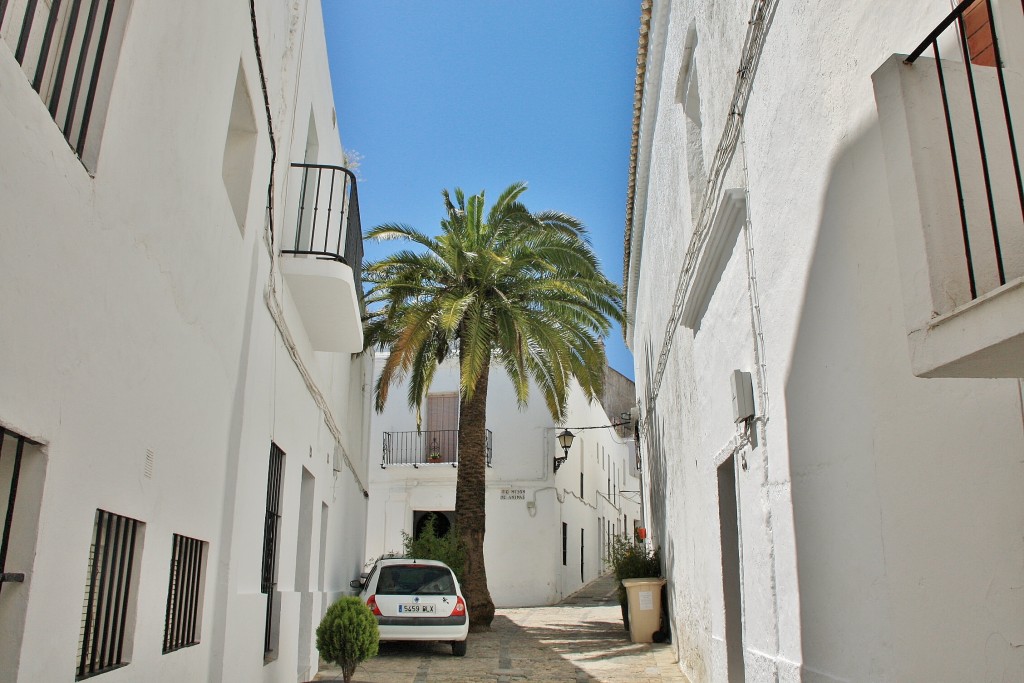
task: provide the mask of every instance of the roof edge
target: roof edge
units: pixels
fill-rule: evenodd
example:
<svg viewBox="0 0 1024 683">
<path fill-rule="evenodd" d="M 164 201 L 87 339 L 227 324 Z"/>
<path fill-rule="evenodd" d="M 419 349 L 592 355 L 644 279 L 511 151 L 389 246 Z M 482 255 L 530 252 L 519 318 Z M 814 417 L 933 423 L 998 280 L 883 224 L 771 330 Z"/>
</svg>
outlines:
<svg viewBox="0 0 1024 683">
<path fill-rule="evenodd" d="M 636 67 L 636 75 L 634 93 L 632 130 L 628 179 L 624 236 L 623 285 L 623 301 L 627 305 L 633 224 L 633 216 L 635 201 L 639 146 L 639 136 L 646 76 L 650 24 L 652 15 L 653 0 L 642 0 Z M 627 334 L 628 321 L 622 328 L 623 338 L 628 341 Z"/>
</svg>

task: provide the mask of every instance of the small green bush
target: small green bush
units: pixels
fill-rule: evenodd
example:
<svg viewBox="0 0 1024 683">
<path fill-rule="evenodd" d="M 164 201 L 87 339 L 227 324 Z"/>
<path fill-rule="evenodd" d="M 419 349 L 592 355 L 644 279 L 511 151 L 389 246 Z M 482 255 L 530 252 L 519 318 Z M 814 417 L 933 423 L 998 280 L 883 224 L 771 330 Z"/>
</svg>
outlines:
<svg viewBox="0 0 1024 683">
<path fill-rule="evenodd" d="M 329 607 L 316 631 L 316 646 L 322 658 L 341 667 L 345 683 L 349 683 L 359 663 L 378 655 L 379 632 L 376 618 L 367 606 L 357 597 L 350 596 L 341 598 Z"/>
<path fill-rule="evenodd" d="M 660 548 L 651 550 L 644 542 L 615 535 L 611 538 L 607 555 L 607 562 L 612 565 L 615 577 L 619 581 L 618 592 L 620 602 L 624 602 L 626 598 L 625 588 L 621 584 L 622 579 L 656 577 L 661 576 Z"/>
<path fill-rule="evenodd" d="M 465 560 L 465 553 L 454 526 L 444 536 L 438 536 L 436 532 L 436 515 L 430 514 L 424 527 L 419 537 L 415 539 L 403 531 L 403 551 L 405 556 L 410 558 L 438 560 L 448 565 L 454 573 L 460 584 L 464 584 L 463 575 Z"/>
</svg>

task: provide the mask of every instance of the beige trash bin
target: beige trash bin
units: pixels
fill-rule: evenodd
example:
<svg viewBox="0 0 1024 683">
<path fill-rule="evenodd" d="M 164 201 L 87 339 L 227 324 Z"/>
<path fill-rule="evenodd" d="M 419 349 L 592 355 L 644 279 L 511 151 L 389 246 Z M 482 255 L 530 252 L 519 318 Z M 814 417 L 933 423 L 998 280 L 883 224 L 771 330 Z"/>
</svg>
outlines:
<svg viewBox="0 0 1024 683">
<path fill-rule="evenodd" d="M 661 628 L 661 588 L 667 581 L 662 578 L 636 578 L 622 580 L 622 584 L 626 589 L 629 614 L 630 633 L 631 641 L 635 643 L 648 643 L 653 642 L 653 634 Z"/>
</svg>

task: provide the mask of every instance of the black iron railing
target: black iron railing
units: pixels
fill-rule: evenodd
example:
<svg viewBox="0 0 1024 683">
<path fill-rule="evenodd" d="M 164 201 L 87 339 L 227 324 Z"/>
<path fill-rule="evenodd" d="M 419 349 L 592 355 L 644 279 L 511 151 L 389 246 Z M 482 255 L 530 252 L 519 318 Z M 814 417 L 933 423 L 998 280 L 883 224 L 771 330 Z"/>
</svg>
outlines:
<svg viewBox="0 0 1024 683">
<path fill-rule="evenodd" d="M 356 177 L 349 169 L 338 166 L 298 163 L 292 163 L 293 172 L 301 174 L 301 185 L 294 237 L 292 248 L 282 250 L 283 254 L 304 255 L 339 261 L 352 268 L 358 294 L 362 305 L 361 265 L 363 256 L 363 246 Z"/>
<path fill-rule="evenodd" d="M 1008 282 L 1003 251 L 1005 244 L 999 226 L 1015 226 L 1024 218 L 1024 190 L 998 38 L 999 34 L 989 0 L 963 0 L 904 61 L 911 66 L 930 47 L 934 57 L 948 137 L 952 171 L 957 194 L 967 273 L 972 300 Z M 949 100 L 966 96 L 962 93 L 951 93 L 952 85 L 948 80 L 955 72 L 949 69 L 958 59 L 962 61 L 966 87 L 973 117 L 970 131 L 956 131 Z M 982 116 L 983 108 L 979 106 L 979 79 L 990 80 L 994 70 L 1002 112 L 994 116 Z M 1016 186 L 1017 206 L 998 205 L 993 190 L 993 177 L 1010 173 Z M 980 181 L 983 185 L 985 210 L 972 212 L 965 197 L 965 188 Z M 952 42 L 959 44 L 958 54 L 941 56 L 940 45 L 949 30 L 956 32 Z M 978 214 L 987 215 L 991 239 L 980 240 L 985 231 L 972 229 L 971 221 L 978 222 Z M 994 261 L 994 277 L 984 291 L 979 291 L 978 275 L 979 269 L 991 270 Z M 979 160 L 973 154 L 980 154 L 981 178 L 968 177 L 964 167 L 976 165 Z M 998 164 L 992 158 L 1009 154 L 1009 162 Z"/>
<path fill-rule="evenodd" d="M 124 654 L 137 536 L 142 525 L 138 520 L 97 509 L 90 559 L 82 633 L 76 676 L 78 680 L 118 668 L 128 663 Z"/>
<path fill-rule="evenodd" d="M 265 658 L 274 651 L 273 632 L 274 596 L 276 588 L 278 538 L 280 526 L 281 510 L 281 496 L 283 484 L 283 467 L 285 454 L 276 444 L 271 443 L 265 518 L 261 579 L 261 592 L 267 595 L 265 622 L 264 654 Z"/>
<path fill-rule="evenodd" d="M 23 582 L 25 577 L 24 572 L 6 572 L 6 562 L 10 545 L 11 531 L 14 518 L 14 512 L 22 464 L 26 445 L 38 445 L 33 441 L 21 435 L 0 427 L 0 465 L 4 459 L 13 458 L 10 468 L 7 503 L 4 519 L 2 537 L 0 537 L 0 591 L 6 582 Z"/>
<path fill-rule="evenodd" d="M 171 564 L 165 619 L 165 629 L 163 645 L 164 654 L 198 643 L 198 618 L 201 593 L 203 559 L 206 543 L 200 540 L 173 533 Z"/>
<path fill-rule="evenodd" d="M 458 467 L 458 430 L 435 430 L 431 431 L 385 432 L 383 436 L 383 456 L 381 466 L 383 470 L 390 466 L 412 466 L 416 468 L 422 465 L 448 465 L 452 467 Z M 487 467 L 492 464 L 492 430 L 486 430 L 485 450 Z"/>
<path fill-rule="evenodd" d="M 0 0 L 0 31 L 12 20 L 17 29 L 9 34 L 17 36 L 13 49 L 15 58 L 22 67 L 34 88 L 40 95 L 67 141 L 80 157 L 84 150 L 98 94 L 103 87 L 101 83 L 108 43 L 118 0 L 53 0 L 41 2 L 29 0 L 23 4 Z M 24 12 L 7 16 L 9 8 L 20 5 Z"/>
</svg>

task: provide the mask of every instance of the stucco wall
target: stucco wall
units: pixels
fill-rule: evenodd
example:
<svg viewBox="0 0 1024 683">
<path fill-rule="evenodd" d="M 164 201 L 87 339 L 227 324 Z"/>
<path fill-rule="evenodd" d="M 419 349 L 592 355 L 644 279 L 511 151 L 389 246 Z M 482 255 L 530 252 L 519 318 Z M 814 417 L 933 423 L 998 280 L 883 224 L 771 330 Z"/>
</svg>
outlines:
<svg viewBox="0 0 1024 683">
<path fill-rule="evenodd" d="M 643 254 L 634 269 L 636 318 L 628 336 L 636 359 L 637 393 L 644 410 L 641 446 L 650 479 L 654 531 L 671 565 L 670 595 L 681 668 L 695 681 L 728 680 L 718 484 L 719 465 L 735 457 L 741 566 L 743 651 L 747 680 L 1015 680 L 1024 675 L 1020 617 L 1024 606 L 1011 587 L 1022 582 L 1021 554 L 1024 429 L 1019 382 L 1012 380 L 924 380 L 913 377 L 907 351 L 894 231 L 870 74 L 893 53 L 911 51 L 949 9 L 926 1 L 879 6 L 770 3 L 769 28 L 735 151 L 723 172 L 722 187 L 745 190 L 748 221 L 726 253 L 717 284 L 698 329 L 676 329 L 660 386 L 654 383 L 670 310 L 665 283 L 676 283 L 699 208 L 687 186 L 711 167 L 726 121 L 751 8 L 724 2 L 654 3 L 640 148 L 642 171 L 632 229 Z M 729 375 L 734 368 L 753 373 L 757 419 L 753 444 L 733 422 Z M 700 126 L 687 118 L 677 97 L 688 31 L 696 31 L 695 61 L 700 93 Z"/>
<path fill-rule="evenodd" d="M 323 594 L 337 594 L 359 563 L 365 525 L 365 457 L 362 428 L 365 359 L 313 352 L 279 275 L 272 275 L 264 222 L 270 151 L 248 7 L 244 4 L 191 7 L 135 2 L 129 15 L 95 172 L 91 176 L 76 158 L 13 58 L 11 46 L 0 41 L 0 199 L 0 308 L 4 331 L 0 338 L 0 425 L 42 442 L 39 456 L 45 463 L 34 564 L 7 571 L 27 571 L 25 584 L 5 584 L 0 603 L 5 636 L 0 639 L 0 679 L 26 681 L 67 680 L 75 667 L 94 514 L 98 507 L 145 522 L 134 611 L 129 626 L 130 665 L 103 675 L 105 680 L 288 680 L 317 670 L 309 626 L 319 619 Z M 341 163 L 319 3 L 256 5 L 278 150 L 274 219 L 282 238 L 295 205 L 285 193 L 288 161 L 301 160 L 310 112 L 315 114 L 322 159 Z M 199 644 L 164 656 L 161 652 L 173 532 L 208 542 Z M 276 662 L 264 667 L 261 564 L 270 441 L 286 451 L 278 581 L 282 591 L 281 642 Z M 256 122 L 256 150 L 247 219 L 240 231 L 224 188 L 222 158 L 234 86 L 241 63 Z M 292 356 L 299 357 L 340 423 L 342 443 L 336 443 Z M 24 623 L 8 623 L 7 602 L 17 595 L 28 603 Z M 264 300 L 271 281 L 286 315 L 275 323 Z M 337 448 L 343 448 L 356 467 L 335 472 Z M 300 501 L 313 510 L 311 529 L 299 528 Z M 328 506 L 327 547 L 321 547 L 321 509 Z M 302 470 L 312 476 L 311 496 L 301 500 Z M 23 489 L 14 516 L 33 503 Z M 307 532 L 313 538 L 306 558 L 298 551 Z M 325 581 L 319 582 L 319 558 L 326 555 Z M 295 343 L 286 348 L 282 325 Z M 310 567 L 307 582 L 295 569 Z"/>
</svg>

